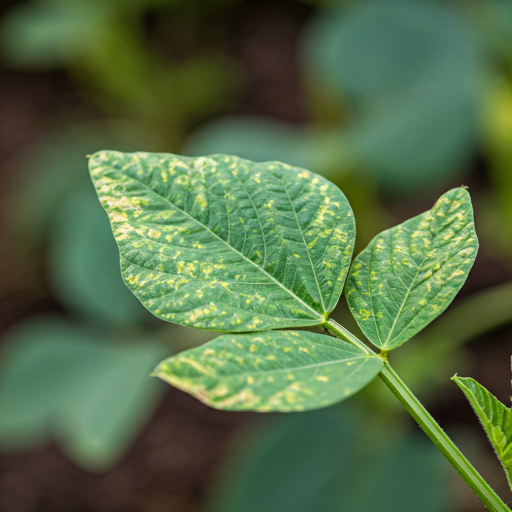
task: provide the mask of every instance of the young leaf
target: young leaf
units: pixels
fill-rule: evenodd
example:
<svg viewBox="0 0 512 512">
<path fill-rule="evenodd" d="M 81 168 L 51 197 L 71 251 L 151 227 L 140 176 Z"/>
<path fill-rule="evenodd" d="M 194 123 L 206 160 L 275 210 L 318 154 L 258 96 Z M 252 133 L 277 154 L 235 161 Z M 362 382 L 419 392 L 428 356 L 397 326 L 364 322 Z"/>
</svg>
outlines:
<svg viewBox="0 0 512 512">
<path fill-rule="evenodd" d="M 147 309 L 162 319 L 188 326 L 228 332 L 257 331 L 278 328 L 316 325 L 323 323 L 338 301 L 349 266 L 355 235 L 355 224 L 349 203 L 337 187 L 314 173 L 276 162 L 255 163 L 235 157 L 222 155 L 194 158 L 165 154 L 136 153 L 128 154 L 112 151 L 102 151 L 90 158 L 91 175 L 101 201 L 109 215 L 120 252 L 122 273 L 126 283 Z"/>
<path fill-rule="evenodd" d="M 327 406 L 349 397 L 367 385 L 379 372 L 383 364 L 380 358 L 366 354 L 351 344 L 328 336 L 304 331 L 278 331 L 255 334 L 224 335 L 202 346 L 184 352 L 160 363 L 154 373 L 160 378 L 189 393 L 210 406 L 226 410 L 280 411 L 285 412 L 308 410 Z"/>
<path fill-rule="evenodd" d="M 456 376 L 452 378 L 463 391 L 481 422 L 498 457 L 506 473 L 510 488 L 512 489 L 512 410 L 508 408 L 476 381 L 470 378 L 463 378 Z"/>
<path fill-rule="evenodd" d="M 376 236 L 353 262 L 346 287 L 346 295 L 349 306 L 361 329 L 372 343 L 383 350 L 390 350 L 399 346 L 416 334 L 445 310 L 463 285 L 476 257 L 478 245 L 473 218 L 473 212 L 469 193 L 463 188 L 457 188 L 447 192 L 438 200 L 432 209 Z"/>
</svg>

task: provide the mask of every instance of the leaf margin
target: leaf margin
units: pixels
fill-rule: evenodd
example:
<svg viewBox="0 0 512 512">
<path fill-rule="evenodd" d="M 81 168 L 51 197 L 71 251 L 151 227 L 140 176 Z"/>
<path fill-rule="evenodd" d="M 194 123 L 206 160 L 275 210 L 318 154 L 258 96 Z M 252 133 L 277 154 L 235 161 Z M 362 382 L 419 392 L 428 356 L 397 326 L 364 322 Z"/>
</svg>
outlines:
<svg viewBox="0 0 512 512">
<path fill-rule="evenodd" d="M 511 491 L 512 489 L 512 409 L 508 408 L 483 386 L 474 379 L 467 377 L 460 377 L 456 374 L 450 379 L 454 381 L 463 392 L 480 422 L 505 472 Z M 501 427 L 510 428 L 510 433 L 506 432 L 492 419 L 484 409 L 486 404 L 482 404 L 479 398 L 471 387 L 482 393 L 482 397 L 487 397 L 491 403 L 490 406 L 496 408 L 495 413 L 502 416 L 502 421 L 508 424 Z M 507 447 L 502 454 L 502 449 L 498 444 L 496 437 L 496 428 L 505 439 Z M 508 455 L 508 460 L 504 461 L 505 455 Z M 470 383 L 469 387 L 466 383 Z"/>
</svg>

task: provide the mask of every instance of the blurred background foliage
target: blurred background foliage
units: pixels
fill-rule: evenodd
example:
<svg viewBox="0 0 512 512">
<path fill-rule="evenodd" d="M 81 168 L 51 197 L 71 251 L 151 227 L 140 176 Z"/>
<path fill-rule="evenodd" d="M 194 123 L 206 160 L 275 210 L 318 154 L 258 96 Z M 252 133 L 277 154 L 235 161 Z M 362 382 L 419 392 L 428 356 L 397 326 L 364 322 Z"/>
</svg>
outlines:
<svg viewBox="0 0 512 512">
<path fill-rule="evenodd" d="M 448 379 L 456 372 L 472 374 L 505 403 L 508 399 L 512 324 L 512 4 L 505 0 L 22 0 L 6 2 L 0 13 L 0 134 L 0 179 L 2 199 L 0 389 L 0 506 L 5 512 L 164 512 L 302 512 L 369 511 L 472 512 L 482 508 L 404 413 L 392 395 L 377 380 L 356 399 L 322 411 L 285 415 L 235 414 L 213 411 L 148 376 L 161 358 L 211 339 L 214 335 L 163 323 L 148 314 L 122 283 L 116 246 L 87 174 L 85 155 L 107 148 L 174 152 L 189 155 L 228 153 L 256 160 L 281 160 L 323 174 L 342 188 L 353 206 L 358 224 L 357 252 L 378 232 L 425 210 L 449 187 L 470 184 L 482 250 L 464 291 L 444 315 L 391 358 L 398 371 L 506 500 L 511 500 L 507 486 L 467 406 Z M 342 298 L 334 316 L 357 332 Z"/>
</svg>

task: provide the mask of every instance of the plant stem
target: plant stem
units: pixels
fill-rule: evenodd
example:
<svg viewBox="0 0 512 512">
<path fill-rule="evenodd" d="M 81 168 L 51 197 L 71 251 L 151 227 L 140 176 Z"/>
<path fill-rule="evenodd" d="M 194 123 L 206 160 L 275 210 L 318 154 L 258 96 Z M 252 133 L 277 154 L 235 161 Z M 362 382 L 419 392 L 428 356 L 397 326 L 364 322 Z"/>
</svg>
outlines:
<svg viewBox="0 0 512 512">
<path fill-rule="evenodd" d="M 490 512 L 509 512 L 511 511 L 464 456 L 447 435 L 386 361 L 379 376 L 398 399 L 422 429 L 483 503 Z"/>
<path fill-rule="evenodd" d="M 384 382 L 431 440 L 482 502 L 490 512 L 512 512 L 464 456 L 447 435 L 391 367 L 384 357 L 384 366 L 379 375 Z M 350 342 L 362 349 L 365 353 L 377 355 L 355 336 L 330 318 L 323 326 L 337 336 Z"/>
<path fill-rule="evenodd" d="M 323 326 L 325 328 L 338 337 L 347 341 L 351 343 L 356 346 L 362 350 L 367 354 L 371 354 L 376 355 L 372 350 L 349 331 L 332 319 L 329 318 Z"/>
</svg>

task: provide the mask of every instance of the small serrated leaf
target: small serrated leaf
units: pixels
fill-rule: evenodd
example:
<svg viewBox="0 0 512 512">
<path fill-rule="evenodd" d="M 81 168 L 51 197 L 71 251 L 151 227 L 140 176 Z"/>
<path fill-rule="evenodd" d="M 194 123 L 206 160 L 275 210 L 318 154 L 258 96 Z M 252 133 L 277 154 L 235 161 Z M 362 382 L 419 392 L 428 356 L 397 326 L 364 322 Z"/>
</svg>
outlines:
<svg viewBox="0 0 512 512">
<path fill-rule="evenodd" d="M 160 318 L 187 326 L 226 332 L 260 331 L 278 328 L 311 326 L 323 323 L 338 302 L 348 269 L 355 236 L 354 218 L 348 201 L 336 186 L 316 174 L 278 162 L 255 163 L 235 157 L 223 155 L 195 158 L 164 154 L 138 153 L 126 154 L 113 151 L 102 151 L 90 158 L 91 175 L 101 201 L 109 215 L 120 252 L 122 273 L 126 283 L 147 309 Z"/>
<path fill-rule="evenodd" d="M 455 376 L 452 378 L 465 394 L 474 410 L 480 420 L 497 455 L 506 473 L 510 488 L 512 489 L 512 410 L 508 408 L 503 404 L 486 389 L 473 379 Z"/>
<path fill-rule="evenodd" d="M 476 257 L 478 245 L 474 224 L 472 207 L 469 194 L 465 188 L 456 188 L 441 196 L 432 209 L 376 236 L 354 261 L 350 271 L 345 292 L 350 309 L 366 337 L 376 346 L 384 350 L 391 350 L 401 345 L 416 334 L 445 310 L 463 285 Z"/>
<path fill-rule="evenodd" d="M 163 380 L 189 393 L 210 406 L 226 410 L 280 411 L 285 412 L 310 410 L 327 406 L 347 398 L 360 390 L 376 377 L 384 364 L 379 357 L 366 354 L 347 342 L 324 335 L 303 331 L 275 331 L 255 334 L 224 335 L 202 346 L 184 352 L 160 363 L 154 373 Z"/>
</svg>

